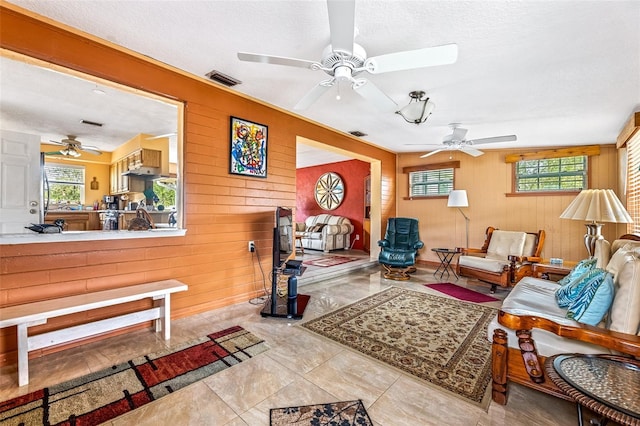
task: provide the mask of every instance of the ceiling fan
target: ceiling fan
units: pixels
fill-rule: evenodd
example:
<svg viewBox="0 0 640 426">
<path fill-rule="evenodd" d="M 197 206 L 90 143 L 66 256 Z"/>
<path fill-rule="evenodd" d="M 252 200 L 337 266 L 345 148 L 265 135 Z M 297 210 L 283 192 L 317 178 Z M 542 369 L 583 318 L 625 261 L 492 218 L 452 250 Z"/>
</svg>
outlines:
<svg viewBox="0 0 640 426">
<path fill-rule="evenodd" d="M 371 74 L 375 74 L 456 63 L 458 50 L 456 44 L 451 44 L 393 53 L 368 58 L 363 47 L 354 42 L 355 0 L 327 0 L 330 31 L 330 44 L 323 50 L 320 62 L 271 55 L 241 52 L 237 54 L 240 60 L 245 61 L 299 67 L 323 71 L 331 77 L 321 81 L 294 106 L 297 111 L 306 109 L 331 87 L 349 82 L 354 91 L 383 111 L 394 112 L 398 110 L 398 105 L 370 81 L 364 78 L 356 78 L 357 75 L 365 71 Z"/>
<path fill-rule="evenodd" d="M 76 139 L 76 136 L 72 135 L 68 135 L 67 138 L 60 141 L 56 141 L 52 140 L 50 142 L 54 144 L 65 146 L 60 151 L 46 152 L 45 151 L 45 155 L 61 155 L 75 157 L 79 157 L 82 151 L 88 153 L 95 155 L 101 155 L 102 153 L 98 148 L 91 146 L 83 146 L 81 142 Z"/>
<path fill-rule="evenodd" d="M 444 137 L 442 144 L 444 147 L 434 150 L 423 155 L 419 158 L 425 158 L 442 151 L 449 151 L 458 150 L 475 157 L 485 154 L 483 152 L 477 149 L 473 148 L 473 145 L 492 143 L 516 141 L 517 139 L 516 135 L 509 135 L 476 139 L 472 140 L 464 139 L 468 131 L 469 130 L 461 127 L 460 123 L 452 123 L 448 125 L 452 128 L 452 133 Z"/>
</svg>

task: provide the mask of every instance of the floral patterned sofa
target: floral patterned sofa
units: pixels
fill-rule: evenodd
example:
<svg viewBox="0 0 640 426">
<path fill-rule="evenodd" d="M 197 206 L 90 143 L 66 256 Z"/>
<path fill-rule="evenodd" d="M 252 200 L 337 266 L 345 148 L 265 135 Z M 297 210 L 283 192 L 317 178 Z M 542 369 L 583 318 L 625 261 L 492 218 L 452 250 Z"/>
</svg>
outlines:
<svg viewBox="0 0 640 426">
<path fill-rule="evenodd" d="M 296 238 L 302 245 L 304 249 L 320 250 L 326 252 L 334 250 L 350 248 L 350 235 L 354 232 L 354 227 L 348 218 L 341 216 L 336 216 L 328 214 L 321 214 L 307 217 L 304 223 L 296 222 Z"/>
</svg>

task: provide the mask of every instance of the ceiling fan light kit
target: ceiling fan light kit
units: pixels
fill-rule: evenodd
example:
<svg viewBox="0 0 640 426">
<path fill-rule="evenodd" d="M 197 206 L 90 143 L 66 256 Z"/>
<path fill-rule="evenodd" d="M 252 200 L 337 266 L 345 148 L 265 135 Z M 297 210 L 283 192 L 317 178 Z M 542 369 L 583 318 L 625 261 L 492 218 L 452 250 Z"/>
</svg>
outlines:
<svg viewBox="0 0 640 426">
<path fill-rule="evenodd" d="M 68 135 L 67 138 L 60 141 L 56 141 L 52 140 L 50 142 L 57 145 L 62 145 L 65 147 L 59 151 L 47 153 L 44 154 L 53 155 L 60 155 L 74 157 L 81 157 L 81 151 L 89 153 L 95 155 L 101 155 L 102 153 L 98 148 L 94 147 L 87 146 L 83 146 L 81 142 L 76 139 L 76 136 L 72 135 Z"/>
<path fill-rule="evenodd" d="M 425 122 L 433 112 L 435 108 L 435 104 L 431 102 L 429 97 L 426 97 L 426 93 L 423 91 L 413 91 L 409 93 L 410 100 L 408 105 L 395 112 L 404 118 L 405 121 L 418 125 Z"/>
</svg>

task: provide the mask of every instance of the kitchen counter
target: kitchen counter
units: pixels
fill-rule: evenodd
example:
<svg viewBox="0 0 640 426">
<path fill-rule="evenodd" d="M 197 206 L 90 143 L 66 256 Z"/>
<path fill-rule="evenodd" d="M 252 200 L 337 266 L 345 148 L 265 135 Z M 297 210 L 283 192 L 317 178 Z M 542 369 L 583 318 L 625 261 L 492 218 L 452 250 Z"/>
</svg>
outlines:
<svg viewBox="0 0 640 426">
<path fill-rule="evenodd" d="M 125 230 L 115 231 L 63 231 L 62 233 L 50 234 L 41 234 L 32 232 L 20 234 L 0 234 L 0 245 L 9 244 L 53 243 L 65 242 L 94 241 L 148 238 L 177 237 L 186 236 L 187 229 L 165 228 L 161 229 L 152 229 L 145 231 L 129 231 Z"/>
</svg>

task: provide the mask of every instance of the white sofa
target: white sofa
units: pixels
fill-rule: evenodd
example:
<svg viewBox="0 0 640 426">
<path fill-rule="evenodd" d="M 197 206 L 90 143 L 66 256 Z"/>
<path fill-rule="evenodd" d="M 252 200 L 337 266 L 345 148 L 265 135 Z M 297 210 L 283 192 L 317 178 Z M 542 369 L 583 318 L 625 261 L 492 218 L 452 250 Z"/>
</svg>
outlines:
<svg viewBox="0 0 640 426">
<path fill-rule="evenodd" d="M 515 286 L 504 300 L 501 309 L 488 327 L 488 337 L 492 344 L 493 398 L 498 403 L 505 404 L 508 379 L 557 396 L 563 397 L 544 372 L 545 358 L 558 354 L 569 353 L 591 354 L 622 353 L 640 357 L 640 274 L 640 238 L 628 235 L 610 244 L 605 239 L 597 242 L 595 255 L 597 259 L 596 268 L 601 268 L 613 275 L 613 301 L 603 320 L 597 325 L 586 325 L 567 318 L 567 308 L 560 308 L 556 300 L 556 290 L 560 287 L 558 283 L 534 277 L 525 277 Z"/>
<path fill-rule="evenodd" d="M 307 217 L 304 223 L 296 222 L 296 238 L 302 245 L 304 249 L 320 250 L 326 252 L 334 250 L 350 248 L 350 235 L 354 232 L 354 227 L 348 218 L 341 216 L 336 216 L 328 214 L 321 214 Z"/>
</svg>

